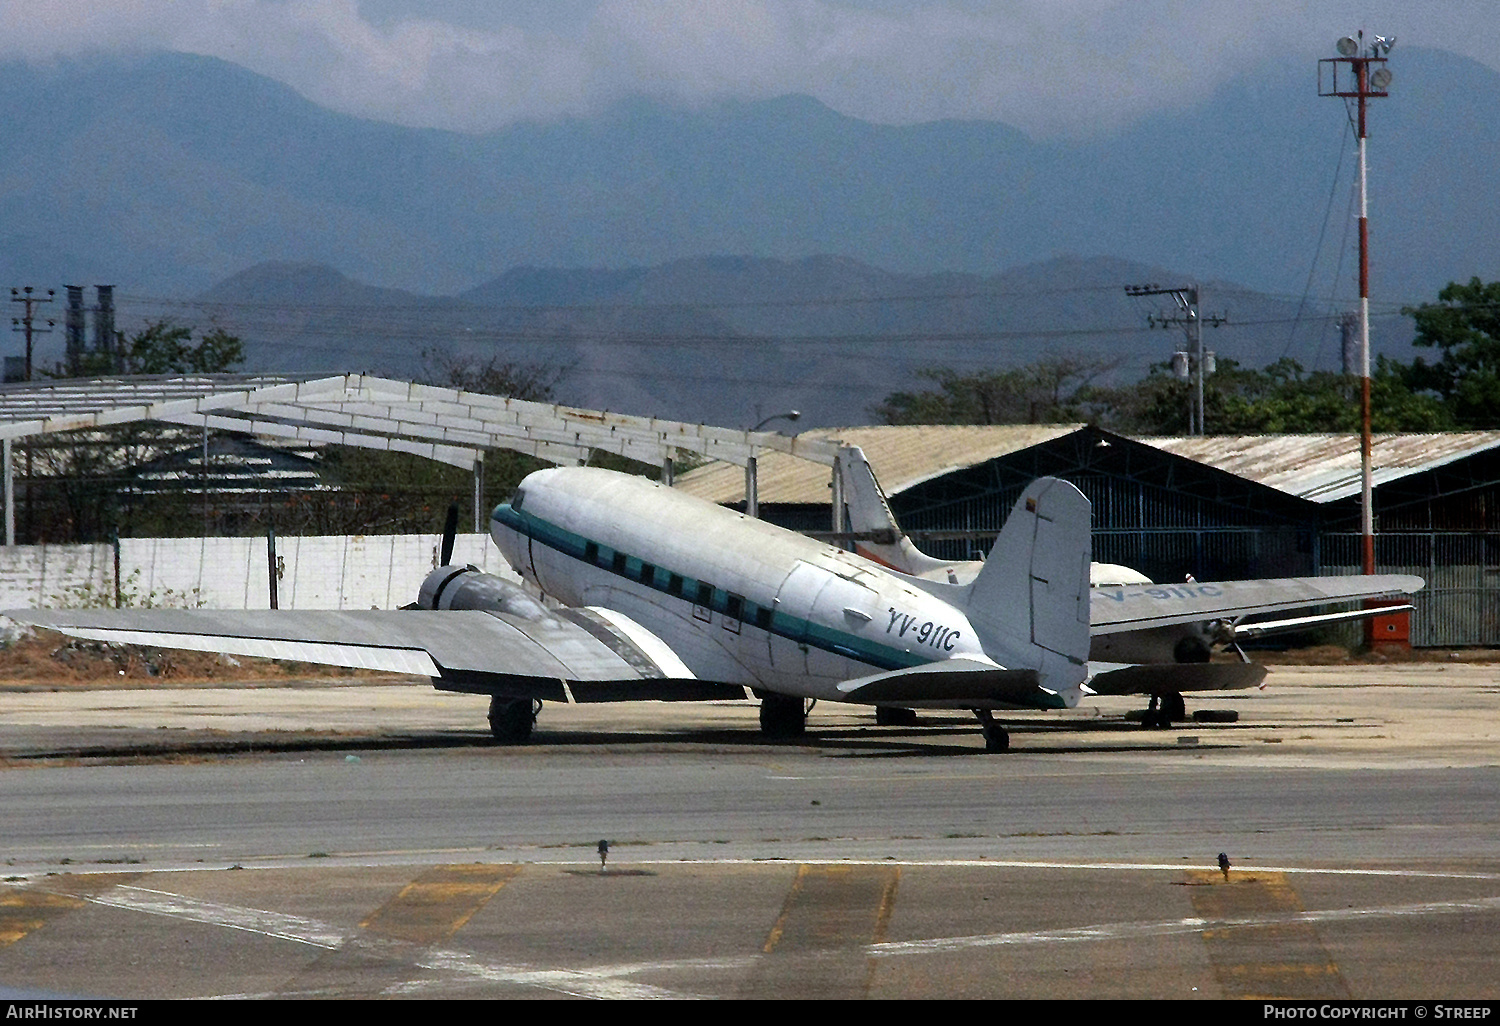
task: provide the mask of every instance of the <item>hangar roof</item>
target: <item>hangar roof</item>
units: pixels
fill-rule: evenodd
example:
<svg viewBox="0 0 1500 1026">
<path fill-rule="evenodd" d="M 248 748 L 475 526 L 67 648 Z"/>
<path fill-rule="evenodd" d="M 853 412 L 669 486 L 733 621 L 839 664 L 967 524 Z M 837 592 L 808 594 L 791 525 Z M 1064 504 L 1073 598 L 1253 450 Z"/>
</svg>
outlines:
<svg viewBox="0 0 1500 1026">
<path fill-rule="evenodd" d="M 1133 440 L 1313 502 L 1328 503 L 1361 493 L 1360 436 L 1321 434 L 1315 435 L 1216 436 L 1161 438 L 1141 437 Z M 1382 484 L 1448 464 L 1475 454 L 1500 447 L 1500 430 L 1419 434 L 1382 434 L 1373 437 L 1371 455 L 1373 485 L 1378 488 Z"/>
<path fill-rule="evenodd" d="M 908 425 L 815 429 L 800 433 L 799 438 L 861 447 L 886 494 L 897 494 L 922 482 L 1078 431 L 1082 425 Z M 824 467 L 777 452 L 761 453 L 757 459 L 757 491 L 760 503 L 825 504 L 830 501 L 830 475 Z M 716 502 L 729 503 L 744 499 L 745 477 L 738 468 L 711 463 L 677 477 L 676 489 Z"/>
<path fill-rule="evenodd" d="M 1289 435 L 1178 437 L 1131 437 L 1133 441 L 1321 505 L 1360 494 L 1360 456 L 1358 435 Z M 1081 425 L 983 426 L 910 426 L 905 425 L 813 430 L 798 437 L 836 440 L 861 447 L 887 494 L 895 495 L 928 480 L 1060 438 L 1081 429 Z M 1500 431 L 1376 435 L 1372 445 L 1373 483 L 1377 486 L 1450 463 L 1483 451 L 1500 448 Z M 820 467 L 776 454 L 762 454 L 758 459 L 757 488 L 761 503 L 822 504 L 829 502 L 829 475 Z M 744 497 L 744 475 L 736 468 L 711 463 L 678 477 L 677 488 L 716 502 L 733 503 Z"/>
</svg>

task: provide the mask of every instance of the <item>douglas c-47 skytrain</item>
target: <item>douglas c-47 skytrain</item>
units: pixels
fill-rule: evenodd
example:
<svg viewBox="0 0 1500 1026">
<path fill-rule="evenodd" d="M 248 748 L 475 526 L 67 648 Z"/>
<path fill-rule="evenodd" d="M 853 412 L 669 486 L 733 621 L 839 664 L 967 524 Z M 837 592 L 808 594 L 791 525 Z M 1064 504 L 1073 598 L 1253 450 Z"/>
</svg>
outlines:
<svg viewBox="0 0 1500 1026">
<path fill-rule="evenodd" d="M 1254 686 L 1265 674 L 1258 665 L 1176 661 L 1157 657 L 1208 623 L 1232 624 L 1241 616 L 1418 590 L 1421 578 L 1394 575 L 1090 588 L 1090 503 L 1076 487 L 1055 478 L 1036 479 L 1017 501 L 987 559 L 950 574 L 900 567 L 788 531 L 638 477 L 588 467 L 536 471 L 492 514 L 491 535 L 512 566 L 539 595 L 471 567 L 450 566 L 453 520 L 446 530 L 441 565 L 425 578 L 415 608 L 383 611 L 13 610 L 12 618 L 83 638 L 426 674 L 438 689 L 490 695 L 490 728 L 500 742 L 525 742 L 544 702 L 759 699 L 761 730 L 774 738 L 802 734 L 810 701 L 853 703 L 889 710 L 968 709 L 977 715 L 989 751 L 1003 751 L 1010 739 L 992 714 L 999 710 L 1071 708 L 1090 693 L 1137 693 L 1180 703 L 1181 692 Z M 1090 660 L 1103 638 L 1123 639 L 1108 664 Z"/>
</svg>

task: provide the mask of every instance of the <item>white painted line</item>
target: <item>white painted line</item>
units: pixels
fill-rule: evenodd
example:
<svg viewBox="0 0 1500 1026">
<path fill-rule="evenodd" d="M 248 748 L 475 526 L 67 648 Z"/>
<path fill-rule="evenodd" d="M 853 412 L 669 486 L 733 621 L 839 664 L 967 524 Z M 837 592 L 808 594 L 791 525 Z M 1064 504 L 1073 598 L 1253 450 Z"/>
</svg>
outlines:
<svg viewBox="0 0 1500 1026">
<path fill-rule="evenodd" d="M 616 1000 L 661 999 L 686 999 L 698 996 L 618 979 L 606 969 L 574 970 L 549 970 L 507 965 L 489 965 L 478 962 L 470 955 L 457 951 L 434 950 L 419 959 L 416 963 L 423 968 L 446 972 L 488 982 L 537 987 L 577 997 Z"/>
<path fill-rule="evenodd" d="M 597 867 L 596 856 L 542 858 L 535 847 L 527 846 L 516 851 L 499 848 L 462 848 L 335 853 L 310 861 L 305 853 L 281 856 L 272 855 L 219 862 L 196 861 L 172 864 L 133 865 L 125 868 L 157 875 L 218 870 L 305 869 L 361 868 L 398 865 L 425 865 L 466 856 L 472 861 L 496 864 L 516 864 L 543 867 Z M 1216 865 L 1185 862 L 1096 862 L 996 859 L 932 859 L 883 857 L 853 858 L 800 857 L 793 855 L 759 858 L 639 858 L 620 863 L 621 867 L 829 865 L 947 868 L 1038 869 L 1064 871 L 1186 872 L 1192 870 L 1218 871 Z M 1235 874 L 1276 873 L 1295 875 L 1498 881 L 1500 872 L 1245 864 L 1235 867 Z M 0 885 L 32 883 L 56 872 L 53 868 L 35 870 L 12 867 Z M 89 867 L 74 864 L 69 870 L 77 874 L 121 872 L 120 866 L 101 864 Z M 887 839 L 833 838 L 867 846 L 899 843 Z M 709 842 L 683 842 L 665 847 L 704 848 Z"/>
<path fill-rule="evenodd" d="M 121 885 L 86 900 L 96 904 L 228 928 L 296 942 L 331 950 L 341 947 L 346 939 L 346 933 L 324 923 L 283 913 L 212 903 L 165 892 Z"/>
<path fill-rule="evenodd" d="M 329 950 L 352 947 L 375 950 L 388 957 L 406 952 L 406 960 L 421 968 L 489 982 L 542 988 L 571 996 L 604 999 L 686 999 L 693 995 L 618 978 L 642 972 L 676 967 L 675 963 L 637 964 L 581 970 L 567 969 L 540 969 L 527 966 L 482 963 L 465 952 L 439 949 L 430 950 L 400 942 L 365 938 L 319 921 L 289 914 L 210 902 L 165 892 L 121 884 L 99 895 L 86 897 L 93 904 L 237 930 Z M 694 959 L 688 965 L 701 968 L 712 963 Z"/>
<path fill-rule="evenodd" d="M 1206 920 L 1196 917 L 1150 923 L 1111 923 L 1072 928 L 871 944 L 865 950 L 873 957 L 927 954 L 1000 946 L 1089 941 L 1107 941 L 1235 928 L 1366 919 L 1500 911 L 1500 896 L 1462 901 L 1439 902 L 1354 909 L 1337 909 Z"/>
</svg>

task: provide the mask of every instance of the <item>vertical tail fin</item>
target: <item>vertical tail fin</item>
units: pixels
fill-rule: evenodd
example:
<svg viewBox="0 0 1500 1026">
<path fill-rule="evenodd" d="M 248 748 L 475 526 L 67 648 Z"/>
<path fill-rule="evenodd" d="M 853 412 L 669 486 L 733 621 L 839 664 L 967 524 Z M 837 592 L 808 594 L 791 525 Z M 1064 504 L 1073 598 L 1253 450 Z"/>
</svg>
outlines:
<svg viewBox="0 0 1500 1026">
<path fill-rule="evenodd" d="M 855 551 L 866 558 L 911 576 L 938 575 L 956 565 L 950 561 L 940 560 L 921 552 L 902 532 L 891 510 L 886 496 L 861 449 L 855 446 L 845 446 L 837 453 L 836 470 L 840 478 L 850 532 L 865 536 L 855 542 Z"/>
<path fill-rule="evenodd" d="M 1075 486 L 1055 478 L 1040 478 L 1030 484 L 1014 506 L 980 572 L 968 589 L 966 613 L 988 655 L 1007 667 L 1033 666 L 1041 670 L 1043 685 L 1058 692 L 1073 688 L 1084 681 L 1090 642 L 1090 591 L 1091 505 Z"/>
</svg>

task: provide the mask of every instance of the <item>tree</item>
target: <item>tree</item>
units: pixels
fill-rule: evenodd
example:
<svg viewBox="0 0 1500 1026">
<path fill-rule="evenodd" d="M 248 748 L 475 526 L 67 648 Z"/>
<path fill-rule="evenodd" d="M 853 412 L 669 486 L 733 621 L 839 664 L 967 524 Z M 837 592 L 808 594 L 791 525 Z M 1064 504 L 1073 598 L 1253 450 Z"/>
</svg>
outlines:
<svg viewBox="0 0 1500 1026">
<path fill-rule="evenodd" d="M 1305 371 L 1297 361 L 1284 358 L 1258 371 L 1245 369 L 1228 360 L 1221 362 L 1222 375 L 1212 375 L 1213 388 L 1206 419 L 1210 434 L 1253 434 L 1352 433 L 1360 431 L 1359 379 L 1332 371 Z M 1426 432 L 1442 430 L 1452 425 L 1446 412 L 1434 397 L 1413 392 L 1405 382 L 1405 366 L 1382 357 L 1371 375 L 1371 422 L 1375 432 Z"/>
<path fill-rule="evenodd" d="M 927 374 L 940 387 L 924 392 L 891 394 L 875 411 L 889 423 L 1048 423 L 1087 421 L 1130 435 L 1180 435 L 1188 433 L 1190 382 L 1177 379 L 1168 363 L 1153 365 L 1143 379 L 1124 386 L 1099 386 L 1091 381 L 1109 365 L 1059 361 L 1046 361 L 1016 370 L 964 375 L 945 370 Z M 1207 434 L 1358 432 L 1360 425 L 1358 379 L 1329 371 L 1306 371 L 1297 361 L 1284 358 L 1263 369 L 1245 368 L 1232 358 L 1222 357 L 1204 385 Z M 1424 432 L 1450 429 L 1453 420 L 1437 397 L 1411 389 L 1406 366 L 1381 357 L 1372 378 L 1373 429 L 1380 432 Z"/>
<path fill-rule="evenodd" d="M 501 360 L 494 356 L 482 361 L 472 357 L 458 357 L 445 353 L 424 352 L 428 382 L 478 393 L 538 402 L 553 402 L 556 388 L 572 370 L 571 366 L 550 366 Z"/>
<path fill-rule="evenodd" d="M 1436 394 L 1448 410 L 1455 425 L 1461 428 L 1482 429 L 1500 427 L 1500 282 L 1484 283 L 1476 276 L 1466 284 L 1451 282 L 1439 293 L 1439 303 L 1403 308 L 1403 313 L 1413 317 L 1417 331 L 1413 344 L 1441 350 L 1443 355 L 1432 365 L 1418 357 L 1404 372 L 1405 384 L 1416 391 L 1427 390 Z"/>
<path fill-rule="evenodd" d="M 936 388 L 923 391 L 892 393 L 871 410 L 887 424 L 1028 424 L 1077 422 L 1091 419 L 1092 381 L 1116 367 L 1115 363 L 1059 356 L 1014 369 L 962 374 L 947 368 L 920 371 L 919 376 L 936 383 Z"/>
<path fill-rule="evenodd" d="M 25 444 L 30 470 L 27 505 L 27 534 L 83 542 L 102 540 L 117 530 L 172 535 L 202 523 L 198 507 L 188 510 L 184 495 L 139 496 L 134 487 L 133 469 L 186 447 L 201 445 L 201 435 L 189 429 L 152 423 L 128 423 L 115 428 L 74 432 Z M 217 327 L 195 338 L 193 328 L 158 319 L 131 336 L 116 333 L 117 354 L 93 352 L 85 354 L 78 368 L 56 367 L 52 375 L 171 374 L 222 373 L 243 363 L 242 341 Z"/>
<path fill-rule="evenodd" d="M 85 353 L 77 369 L 58 367 L 53 376 L 90 376 L 122 373 L 150 375 L 212 373 L 230 372 L 244 363 L 243 345 L 240 338 L 216 327 L 194 341 L 192 328 L 164 319 L 148 323 L 142 330 L 127 338 L 123 333 L 117 333 L 118 367 L 113 354 L 95 352 Z"/>
</svg>

